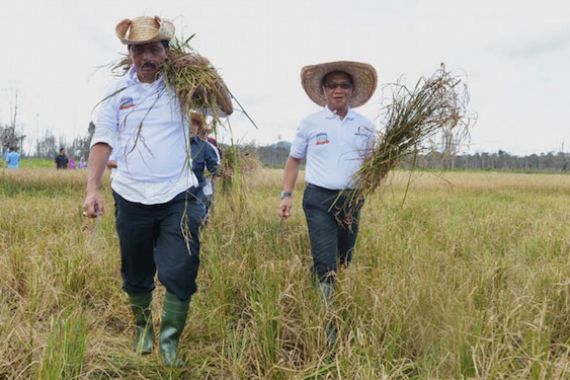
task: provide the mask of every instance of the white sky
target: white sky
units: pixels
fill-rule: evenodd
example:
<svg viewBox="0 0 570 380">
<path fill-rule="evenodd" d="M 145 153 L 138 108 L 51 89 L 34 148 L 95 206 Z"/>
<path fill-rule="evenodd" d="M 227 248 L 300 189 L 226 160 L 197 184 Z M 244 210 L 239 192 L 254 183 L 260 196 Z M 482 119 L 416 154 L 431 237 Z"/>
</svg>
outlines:
<svg viewBox="0 0 570 380">
<path fill-rule="evenodd" d="M 179 36 L 197 33 L 192 45 L 218 67 L 229 87 L 261 128 L 257 131 L 239 113 L 231 116 L 234 139 L 265 145 L 283 139 L 292 140 L 297 123 L 306 115 L 319 109 L 307 98 L 300 85 L 300 68 L 305 65 L 336 60 L 366 61 L 376 67 L 381 85 L 396 81 L 404 75 L 407 84 L 414 84 L 419 76 L 432 74 L 444 61 L 448 69 L 467 76 L 471 100 L 470 109 L 478 114 L 478 122 L 472 129 L 469 151 L 496 151 L 500 149 L 517 154 L 558 151 L 564 141 L 566 151 L 570 145 L 567 90 L 570 86 L 570 5 L 569 1 L 491 0 L 468 1 L 456 0 L 351 0 L 292 0 L 284 1 L 254 0 L 239 1 L 191 0 L 130 1 L 18 0 L 3 3 L 1 13 L 2 57 L 0 61 L 0 122 L 8 124 L 16 88 L 19 95 L 18 121 L 27 135 L 38 135 L 49 129 L 68 140 L 86 133 L 93 106 L 102 98 L 104 89 L 113 79 L 108 69 L 95 69 L 116 60 L 126 49 L 115 36 L 114 27 L 120 19 L 155 14 L 173 20 Z M 375 121 L 380 128 L 381 91 L 377 92 L 369 103 L 357 110 Z"/>
</svg>

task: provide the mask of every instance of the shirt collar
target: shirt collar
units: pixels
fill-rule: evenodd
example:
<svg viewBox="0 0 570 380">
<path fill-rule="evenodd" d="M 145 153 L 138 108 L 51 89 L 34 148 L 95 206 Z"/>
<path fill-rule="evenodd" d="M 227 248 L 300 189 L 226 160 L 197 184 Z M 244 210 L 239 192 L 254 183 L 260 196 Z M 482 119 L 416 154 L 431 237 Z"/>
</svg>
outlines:
<svg viewBox="0 0 570 380">
<path fill-rule="evenodd" d="M 162 74 L 159 74 L 158 79 L 156 80 L 152 83 L 144 83 L 139 81 L 137 74 L 136 69 L 134 65 L 132 65 L 129 69 L 128 73 L 127 74 L 128 77 L 127 81 L 127 85 L 134 85 L 138 84 L 145 85 L 149 85 L 153 86 L 163 82 L 164 80 Z"/>
<path fill-rule="evenodd" d="M 337 114 L 331 110 L 330 110 L 328 106 L 325 105 L 324 107 L 325 117 L 327 119 L 333 119 L 337 117 Z M 354 120 L 354 111 L 349 107 L 346 115 L 344 119 L 350 120 Z"/>
</svg>

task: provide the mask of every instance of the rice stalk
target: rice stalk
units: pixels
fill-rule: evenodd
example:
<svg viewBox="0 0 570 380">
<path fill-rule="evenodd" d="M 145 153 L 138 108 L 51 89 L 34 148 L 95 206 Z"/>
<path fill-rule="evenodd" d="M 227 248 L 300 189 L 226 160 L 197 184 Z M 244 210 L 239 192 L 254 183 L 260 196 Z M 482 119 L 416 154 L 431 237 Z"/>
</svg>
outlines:
<svg viewBox="0 0 570 380">
<path fill-rule="evenodd" d="M 243 147 L 232 143 L 232 145 L 228 146 L 223 149 L 221 169 L 222 183 L 222 193 L 228 202 L 231 211 L 238 221 L 245 220 L 248 214 L 248 206 L 247 199 L 248 191 L 246 181 L 257 173 L 261 168 L 261 163 L 253 148 Z"/>
<path fill-rule="evenodd" d="M 180 104 L 182 114 L 187 115 L 193 111 L 207 112 L 215 120 L 214 124 L 218 124 L 225 113 L 221 110 L 216 99 L 224 92 L 229 92 L 219 74 L 206 58 L 202 57 L 188 43 L 193 36 L 183 41 L 175 37 L 170 43 L 168 58 L 161 68 L 162 74 L 167 85 L 173 87 Z M 125 75 L 132 66 L 132 62 L 128 56 L 123 56 L 118 62 L 111 66 L 111 71 L 119 75 Z"/>
<path fill-rule="evenodd" d="M 468 96 L 467 88 L 461 79 L 447 71 L 443 65 L 429 78 L 421 77 L 417 82 L 414 88 L 410 90 L 405 85 L 397 84 L 392 85 L 392 102 L 385 108 L 386 122 L 385 131 L 378 133 L 372 147 L 363 153 L 365 157 L 362 165 L 354 177 L 355 190 L 349 192 L 344 207 L 349 209 L 348 215 L 358 208 L 362 198 L 372 194 L 382 185 L 388 173 L 398 165 L 403 159 L 416 156 L 420 153 L 433 148 L 433 141 L 436 136 L 441 134 L 450 142 L 458 144 L 468 136 L 468 127 L 473 119 L 467 114 Z"/>
</svg>

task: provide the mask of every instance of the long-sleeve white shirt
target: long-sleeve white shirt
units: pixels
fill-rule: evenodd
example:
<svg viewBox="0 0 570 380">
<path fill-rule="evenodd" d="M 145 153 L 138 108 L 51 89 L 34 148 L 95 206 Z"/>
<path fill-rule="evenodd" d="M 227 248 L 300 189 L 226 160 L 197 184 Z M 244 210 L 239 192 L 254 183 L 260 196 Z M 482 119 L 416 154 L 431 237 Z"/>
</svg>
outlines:
<svg viewBox="0 0 570 380">
<path fill-rule="evenodd" d="M 157 204 L 166 203 L 180 193 L 197 184 L 197 180 L 192 171 L 188 121 L 188 116 L 181 111 L 179 102 L 172 88 L 167 86 L 162 77 L 150 84 L 139 82 L 133 66 L 126 75 L 118 80 L 105 96 L 109 96 L 101 105 L 95 121 L 96 128 L 91 144 L 105 143 L 112 147 L 118 166 L 111 186 L 120 196 L 130 201 L 145 204 Z"/>
</svg>

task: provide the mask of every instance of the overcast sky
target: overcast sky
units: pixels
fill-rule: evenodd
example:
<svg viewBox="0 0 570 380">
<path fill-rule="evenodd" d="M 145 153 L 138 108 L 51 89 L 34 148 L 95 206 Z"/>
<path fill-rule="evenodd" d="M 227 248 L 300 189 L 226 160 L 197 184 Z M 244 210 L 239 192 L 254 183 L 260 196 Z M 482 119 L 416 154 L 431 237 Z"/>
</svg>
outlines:
<svg viewBox="0 0 570 380">
<path fill-rule="evenodd" d="M 319 109 L 307 98 L 300 85 L 300 68 L 305 65 L 336 60 L 354 60 L 371 63 L 378 70 L 380 88 L 368 104 L 358 109 L 381 128 L 382 86 L 402 78 L 411 85 L 421 76 L 432 74 L 444 61 L 448 69 L 465 76 L 470 90 L 470 109 L 478 114 L 478 123 L 472 128 L 470 145 L 462 148 L 471 152 L 504 150 L 517 154 L 558 151 L 565 142 L 565 151 L 570 149 L 569 95 L 570 79 L 570 3 L 566 1 L 494 0 L 465 1 L 457 0 L 356 0 L 278 1 L 260 0 L 238 1 L 193 0 L 129 1 L 20 0 L 4 3 L 1 10 L 2 58 L 0 62 L 0 123 L 9 123 L 16 89 L 18 93 L 18 122 L 27 135 L 43 134 L 47 128 L 70 141 L 74 136 L 85 134 L 94 106 L 102 97 L 105 88 L 113 79 L 108 69 L 96 68 L 114 61 L 126 50 L 115 36 L 114 27 L 120 19 L 146 15 L 158 15 L 173 20 L 179 36 L 197 33 L 192 45 L 218 68 L 229 87 L 260 127 L 257 131 L 237 112 L 231 118 L 234 139 L 264 145 L 282 139 L 291 140 L 298 123 L 306 115 Z"/>
</svg>

